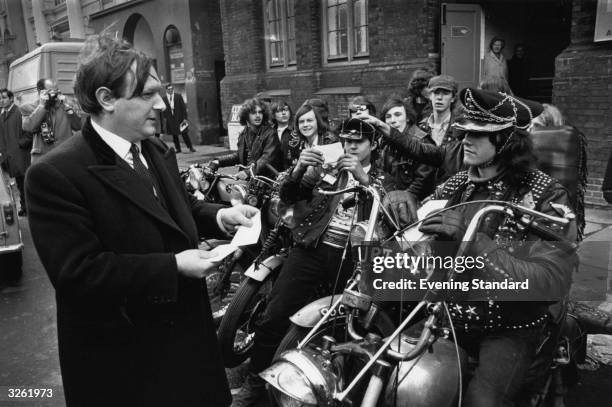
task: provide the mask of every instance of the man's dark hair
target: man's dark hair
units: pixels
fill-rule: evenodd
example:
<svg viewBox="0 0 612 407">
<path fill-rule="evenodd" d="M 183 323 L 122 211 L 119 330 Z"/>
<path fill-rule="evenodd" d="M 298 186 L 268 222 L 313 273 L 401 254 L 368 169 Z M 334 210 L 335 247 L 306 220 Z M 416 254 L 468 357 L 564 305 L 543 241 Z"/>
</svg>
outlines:
<svg viewBox="0 0 612 407">
<path fill-rule="evenodd" d="M 293 113 L 291 107 L 286 101 L 282 100 L 272 103 L 271 108 L 271 119 L 273 124 L 277 126 L 277 122 L 275 117 L 275 113 L 285 108 L 285 107 L 289 109 L 289 121 L 293 118 Z"/>
<path fill-rule="evenodd" d="M 102 34 L 88 39 L 81 50 L 74 88 L 75 95 L 84 111 L 91 114 L 99 114 L 102 110 L 95 93 L 101 87 L 107 87 L 115 98 L 140 96 L 147 80 L 152 66 L 152 59 L 143 53 L 136 50 L 126 41 L 113 38 L 106 34 Z M 131 72 L 131 66 L 136 61 L 136 72 Z"/>
<path fill-rule="evenodd" d="M 173 84 L 169 83 L 164 87 L 167 89 L 172 87 L 173 88 L 174 88 Z"/>
<path fill-rule="evenodd" d="M 0 90 L 0 94 L 2 94 L 6 93 L 9 98 L 13 98 L 14 97 L 13 92 L 7 89 L 8 88 L 3 88 L 1 89 Z"/>
<path fill-rule="evenodd" d="M 256 98 L 248 99 L 242 104 L 239 113 L 239 120 L 241 125 L 247 125 L 249 118 L 249 113 L 254 113 L 257 107 L 260 107 L 263 113 L 262 125 L 268 124 L 269 120 L 270 114 L 266 103 Z"/>
<path fill-rule="evenodd" d="M 42 78 L 38 80 L 36 84 L 37 90 L 39 92 L 45 89 L 45 82 L 46 82 L 48 78 Z"/>
<path fill-rule="evenodd" d="M 324 121 L 320 112 L 315 106 L 308 104 L 303 104 L 296 113 L 294 123 L 294 128 L 297 133 L 301 135 L 299 128 L 298 122 L 300 117 L 309 112 L 313 110 L 317 124 L 317 132 L 319 136 L 323 135 L 328 129 L 327 123 Z"/>
<path fill-rule="evenodd" d="M 396 107 L 404 107 L 407 119 L 407 125 L 409 126 L 412 124 L 416 123 L 416 114 L 413 109 L 406 104 L 399 96 L 392 96 L 386 101 L 382 108 L 380 116 L 379 116 L 382 121 L 385 121 L 385 117 L 388 111 Z"/>
</svg>

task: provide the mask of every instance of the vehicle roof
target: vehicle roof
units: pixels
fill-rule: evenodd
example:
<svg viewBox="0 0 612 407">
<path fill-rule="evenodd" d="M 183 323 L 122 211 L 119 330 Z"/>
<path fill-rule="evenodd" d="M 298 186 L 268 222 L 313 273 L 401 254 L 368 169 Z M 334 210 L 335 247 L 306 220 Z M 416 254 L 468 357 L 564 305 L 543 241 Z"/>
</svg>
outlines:
<svg viewBox="0 0 612 407">
<path fill-rule="evenodd" d="M 10 65 L 12 67 L 17 65 L 24 61 L 29 59 L 34 56 L 41 53 L 56 52 L 68 52 L 79 51 L 82 46 L 83 46 L 83 42 L 50 42 L 44 44 L 32 51 L 13 61 Z"/>
</svg>

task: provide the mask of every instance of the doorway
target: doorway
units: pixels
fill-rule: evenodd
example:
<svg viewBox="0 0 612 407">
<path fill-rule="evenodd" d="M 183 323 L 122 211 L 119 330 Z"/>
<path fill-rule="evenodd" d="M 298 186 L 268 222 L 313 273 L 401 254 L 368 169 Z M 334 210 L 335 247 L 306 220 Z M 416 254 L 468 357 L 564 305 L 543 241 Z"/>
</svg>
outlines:
<svg viewBox="0 0 612 407">
<path fill-rule="evenodd" d="M 461 86 L 477 86 L 478 82 L 474 77 L 480 78 L 480 66 L 485 55 L 489 50 L 489 43 L 495 36 L 504 39 L 505 43 L 502 53 L 507 62 L 513 59 L 516 45 L 524 45 L 525 54 L 524 67 L 527 84 L 519 96 L 538 101 L 550 103 L 552 96 L 552 84 L 555 73 L 555 58 L 570 44 L 571 16 L 572 0 L 496 0 L 480 1 L 459 0 L 442 4 L 441 15 L 441 54 L 442 72 L 456 77 Z M 465 26 L 471 29 L 470 23 L 473 27 L 473 33 L 459 29 L 451 30 L 455 26 Z M 478 56 L 478 63 L 474 57 L 475 49 Z"/>
</svg>

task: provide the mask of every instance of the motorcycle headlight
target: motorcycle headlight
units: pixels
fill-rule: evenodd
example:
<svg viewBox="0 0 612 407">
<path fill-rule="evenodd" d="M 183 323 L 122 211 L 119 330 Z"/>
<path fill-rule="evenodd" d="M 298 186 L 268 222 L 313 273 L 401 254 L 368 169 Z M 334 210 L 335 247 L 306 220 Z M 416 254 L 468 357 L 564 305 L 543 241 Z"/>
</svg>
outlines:
<svg viewBox="0 0 612 407">
<path fill-rule="evenodd" d="M 187 180 L 187 182 L 191 187 L 194 191 L 199 189 L 200 185 L 200 182 L 203 178 L 202 171 L 198 168 L 193 167 L 189 169 L 189 174 Z"/>
<path fill-rule="evenodd" d="M 207 179 L 203 178 L 203 179 L 199 181 L 200 190 L 202 191 L 206 191 L 208 190 L 210 186 L 210 182 Z"/>
<path fill-rule="evenodd" d="M 247 196 L 246 201 L 247 204 L 254 207 L 258 207 L 258 205 L 259 201 L 257 196 L 251 194 Z"/>
<path fill-rule="evenodd" d="M 333 398 L 336 387 L 336 377 L 329 369 L 330 363 L 317 354 L 308 354 L 301 350 L 291 350 L 282 354 L 280 358 L 259 375 L 273 388 L 272 392 L 280 406 L 287 406 L 296 405 L 295 401 L 307 406 L 333 406 Z"/>
<path fill-rule="evenodd" d="M 240 184 L 233 184 L 229 186 L 230 200 L 231 205 L 234 206 L 245 203 L 246 201 L 247 192 L 245 186 Z"/>
</svg>

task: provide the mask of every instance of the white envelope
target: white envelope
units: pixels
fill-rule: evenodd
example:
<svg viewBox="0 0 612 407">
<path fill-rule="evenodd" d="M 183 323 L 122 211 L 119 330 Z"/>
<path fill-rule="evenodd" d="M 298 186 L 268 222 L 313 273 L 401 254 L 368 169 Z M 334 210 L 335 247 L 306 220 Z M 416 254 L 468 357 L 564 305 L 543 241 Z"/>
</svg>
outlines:
<svg viewBox="0 0 612 407">
<path fill-rule="evenodd" d="M 328 164 L 337 162 L 344 153 L 343 145 L 339 142 L 330 144 L 326 145 L 318 145 L 314 148 L 319 151 L 323 154 L 324 160 L 324 164 Z"/>
<path fill-rule="evenodd" d="M 228 244 L 221 245 L 214 248 L 210 253 L 216 255 L 206 260 L 213 262 L 219 262 L 237 250 L 241 246 L 248 246 L 257 243 L 261 232 L 261 212 L 257 212 L 257 214 L 250 218 L 253 223 L 251 227 L 240 226 L 231 242 Z"/>
</svg>

